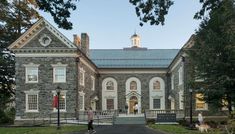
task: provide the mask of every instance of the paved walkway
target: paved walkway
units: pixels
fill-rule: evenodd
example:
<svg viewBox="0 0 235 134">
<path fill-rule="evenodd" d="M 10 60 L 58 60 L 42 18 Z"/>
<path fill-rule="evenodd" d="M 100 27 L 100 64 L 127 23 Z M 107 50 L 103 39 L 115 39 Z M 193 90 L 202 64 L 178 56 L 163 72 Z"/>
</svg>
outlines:
<svg viewBox="0 0 235 134">
<path fill-rule="evenodd" d="M 163 134 L 165 133 L 158 132 L 154 130 L 148 128 L 144 125 L 114 125 L 112 126 L 95 126 L 96 134 Z M 69 133 L 72 134 L 84 134 L 87 132 L 78 132 L 76 133 Z"/>
</svg>

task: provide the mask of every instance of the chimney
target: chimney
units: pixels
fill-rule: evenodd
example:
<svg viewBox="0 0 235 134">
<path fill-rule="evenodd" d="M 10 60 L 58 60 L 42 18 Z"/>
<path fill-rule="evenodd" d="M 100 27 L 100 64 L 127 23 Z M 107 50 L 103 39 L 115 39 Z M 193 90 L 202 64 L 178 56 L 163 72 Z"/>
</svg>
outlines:
<svg viewBox="0 0 235 134">
<path fill-rule="evenodd" d="M 73 43 L 80 48 L 81 42 L 81 41 L 80 37 L 76 34 L 73 35 L 74 38 Z"/>
<path fill-rule="evenodd" d="M 89 37 L 87 33 L 81 33 L 81 51 L 85 54 L 86 54 L 87 57 L 89 57 Z"/>
</svg>

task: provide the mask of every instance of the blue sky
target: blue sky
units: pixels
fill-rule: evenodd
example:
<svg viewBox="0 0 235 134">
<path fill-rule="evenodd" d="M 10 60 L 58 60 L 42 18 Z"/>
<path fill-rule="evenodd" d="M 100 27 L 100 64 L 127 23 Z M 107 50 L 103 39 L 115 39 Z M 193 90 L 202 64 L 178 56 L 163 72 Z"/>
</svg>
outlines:
<svg viewBox="0 0 235 134">
<path fill-rule="evenodd" d="M 200 9 L 201 5 L 199 4 L 199 0 L 176 0 L 170 10 L 166 18 L 165 25 L 153 26 L 145 23 L 143 27 L 139 26 L 139 18 L 136 16 L 134 8 L 129 2 L 129 0 L 80 0 L 77 4 L 77 10 L 72 13 L 71 20 L 73 24 L 73 30 L 67 30 L 59 29 L 62 33 L 72 41 L 73 39 L 73 34 L 89 33 L 90 41 L 90 49 L 121 49 L 125 47 L 130 47 L 131 45 L 130 37 L 136 32 L 141 38 L 141 43 L 142 47 L 146 47 L 150 49 L 171 49 L 180 48 L 186 43 L 189 38 L 195 31 L 198 27 L 200 21 L 193 19 L 193 15 Z M 46 13 L 41 13 L 50 23 L 57 27 L 54 23 L 51 16 Z"/>
</svg>

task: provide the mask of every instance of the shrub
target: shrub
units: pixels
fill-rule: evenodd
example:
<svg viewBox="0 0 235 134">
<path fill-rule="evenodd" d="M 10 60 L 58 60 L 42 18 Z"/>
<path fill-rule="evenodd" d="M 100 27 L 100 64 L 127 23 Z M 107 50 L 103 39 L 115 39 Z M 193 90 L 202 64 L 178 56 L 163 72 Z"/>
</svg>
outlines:
<svg viewBox="0 0 235 134">
<path fill-rule="evenodd" d="M 15 108 L 11 108 L 7 109 L 5 111 L 1 110 L 0 111 L 0 124 L 12 124 L 14 122 L 15 114 Z"/>
<path fill-rule="evenodd" d="M 151 124 L 155 124 L 155 119 L 147 119 L 147 123 L 148 125 Z"/>
</svg>

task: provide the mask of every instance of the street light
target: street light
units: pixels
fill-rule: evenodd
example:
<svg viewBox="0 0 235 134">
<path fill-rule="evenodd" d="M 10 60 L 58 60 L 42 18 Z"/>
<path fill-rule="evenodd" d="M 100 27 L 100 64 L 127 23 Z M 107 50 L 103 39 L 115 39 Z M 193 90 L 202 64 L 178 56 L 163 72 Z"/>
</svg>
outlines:
<svg viewBox="0 0 235 134">
<path fill-rule="evenodd" d="M 192 124 L 193 126 L 192 121 L 192 91 L 193 93 L 192 89 L 189 89 L 190 95 L 190 126 L 191 130 L 193 127 Z"/>
<path fill-rule="evenodd" d="M 60 94 L 61 88 L 58 86 L 56 90 L 58 99 L 57 107 L 58 113 L 57 113 L 58 115 L 57 118 L 58 116 L 57 121 L 57 129 L 60 129 Z"/>
</svg>

